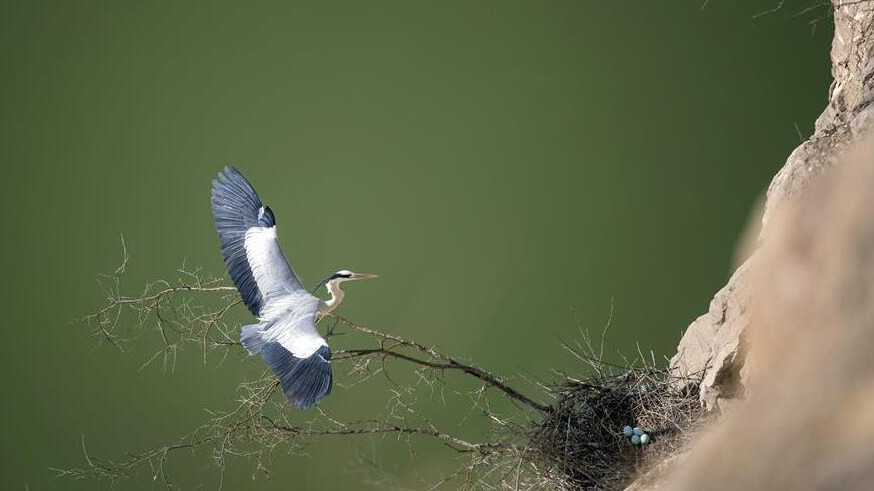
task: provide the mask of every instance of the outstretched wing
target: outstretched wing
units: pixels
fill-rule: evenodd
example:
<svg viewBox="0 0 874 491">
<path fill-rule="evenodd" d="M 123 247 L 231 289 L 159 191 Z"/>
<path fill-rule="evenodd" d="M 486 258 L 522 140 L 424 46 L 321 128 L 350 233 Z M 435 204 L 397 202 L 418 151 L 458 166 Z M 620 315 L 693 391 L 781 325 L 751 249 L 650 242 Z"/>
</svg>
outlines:
<svg viewBox="0 0 874 491">
<path fill-rule="evenodd" d="M 293 305 L 295 296 L 308 294 L 281 251 L 276 233 L 275 217 L 269 207 L 264 206 L 252 186 L 235 167 L 226 167 L 212 183 L 211 201 L 215 224 L 220 241 L 223 257 L 230 275 L 248 309 L 262 320 L 268 320 L 278 315 Z"/>
<path fill-rule="evenodd" d="M 305 409 L 315 404 L 330 393 L 332 385 L 331 352 L 325 341 L 318 333 L 315 327 L 315 318 L 319 305 L 318 299 L 310 296 L 309 298 L 300 298 L 294 309 L 290 309 L 272 321 L 243 328 L 241 336 L 242 345 L 252 354 L 260 353 L 265 362 L 276 375 L 287 398 L 300 409 Z"/>
</svg>

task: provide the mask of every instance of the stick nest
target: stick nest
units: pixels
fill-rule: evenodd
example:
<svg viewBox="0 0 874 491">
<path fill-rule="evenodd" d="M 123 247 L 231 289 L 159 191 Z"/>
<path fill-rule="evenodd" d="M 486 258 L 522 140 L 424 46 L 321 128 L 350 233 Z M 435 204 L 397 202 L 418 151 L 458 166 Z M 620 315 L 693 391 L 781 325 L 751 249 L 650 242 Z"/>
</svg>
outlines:
<svg viewBox="0 0 874 491">
<path fill-rule="evenodd" d="M 553 390 L 558 400 L 549 414 L 531 427 L 528 449 L 541 474 L 541 485 L 553 489 L 580 490 L 622 490 L 637 477 L 665 459 L 680 452 L 696 428 L 703 422 L 705 415 L 698 402 L 696 381 L 677 380 L 666 370 L 648 367 L 636 368 L 613 367 L 612 374 L 597 369 L 594 377 L 585 380 L 567 379 Z M 647 445 L 633 445 L 623 431 L 625 425 L 643 428 L 651 437 Z"/>
</svg>

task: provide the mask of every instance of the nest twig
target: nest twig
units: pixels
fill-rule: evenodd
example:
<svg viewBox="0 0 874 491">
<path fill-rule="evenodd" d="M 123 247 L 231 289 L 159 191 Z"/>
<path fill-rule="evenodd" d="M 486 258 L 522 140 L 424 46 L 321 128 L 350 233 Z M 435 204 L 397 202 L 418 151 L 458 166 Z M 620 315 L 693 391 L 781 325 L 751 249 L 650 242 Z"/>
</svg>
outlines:
<svg viewBox="0 0 874 491">
<path fill-rule="evenodd" d="M 531 461 L 539 463 L 540 478 L 554 489 L 591 490 L 606 490 L 623 489 L 640 474 L 680 450 L 704 418 L 695 390 L 696 384 L 681 383 L 666 370 L 650 366 L 619 368 L 605 367 L 600 375 L 583 380 L 568 377 L 553 389 L 558 398 L 553 411 L 541 421 L 531 426 L 528 441 Z M 647 445 L 632 445 L 622 428 L 626 425 L 645 429 L 651 439 Z"/>
</svg>

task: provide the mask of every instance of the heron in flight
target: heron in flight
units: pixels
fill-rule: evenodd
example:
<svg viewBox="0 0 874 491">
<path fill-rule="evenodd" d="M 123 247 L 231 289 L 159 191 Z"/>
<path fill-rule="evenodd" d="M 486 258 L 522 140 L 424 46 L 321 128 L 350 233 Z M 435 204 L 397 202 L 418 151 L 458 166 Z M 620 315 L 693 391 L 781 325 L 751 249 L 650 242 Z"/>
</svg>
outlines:
<svg viewBox="0 0 874 491">
<path fill-rule="evenodd" d="M 241 342 L 250 355 L 259 354 L 277 377 L 288 400 L 301 410 L 313 406 L 330 393 L 332 385 L 331 352 L 326 341 L 315 328 L 320 318 L 336 309 L 345 296 L 340 284 L 347 281 L 376 278 L 376 275 L 341 270 L 326 278 L 319 286 L 326 285 L 331 297 L 325 301 L 307 291 L 281 251 L 277 237 L 275 217 L 271 209 L 263 204 L 247 179 L 235 167 L 226 167 L 212 183 L 211 201 L 215 224 L 219 236 L 222 254 L 230 276 L 247 308 L 258 318 L 259 323 L 241 327 Z"/>
</svg>

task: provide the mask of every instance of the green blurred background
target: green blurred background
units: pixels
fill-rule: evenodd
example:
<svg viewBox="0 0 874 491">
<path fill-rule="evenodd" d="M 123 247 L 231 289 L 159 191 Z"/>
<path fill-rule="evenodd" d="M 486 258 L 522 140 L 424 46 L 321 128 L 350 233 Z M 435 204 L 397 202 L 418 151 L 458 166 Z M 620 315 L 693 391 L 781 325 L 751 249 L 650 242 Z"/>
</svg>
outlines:
<svg viewBox="0 0 874 491">
<path fill-rule="evenodd" d="M 445 349 L 500 373 L 550 381 L 554 370 L 580 371 L 583 367 L 559 347 L 561 339 L 575 340 L 580 324 L 599 330 L 616 302 L 609 349 L 633 354 L 637 347 L 670 357 L 684 327 L 701 312 L 730 273 L 733 249 L 755 201 L 823 107 L 830 78 L 828 56 L 831 34 L 825 10 L 795 18 L 803 2 L 757 18 L 777 1 L 723 1 L 617 2 L 572 1 L 316 2 L 58 2 L 4 0 L 0 2 L 0 162 L 2 166 L 2 338 L 0 362 L 2 441 L 0 485 L 3 489 L 106 489 L 106 482 L 57 480 L 49 468 L 83 466 L 82 436 L 93 454 L 112 458 L 174 440 L 206 419 L 205 408 L 229 409 L 239 380 L 260 373 L 259 362 L 237 355 L 204 363 L 196 348 L 180 353 L 175 371 L 139 367 L 153 352 L 151 330 L 125 354 L 97 342 L 75 319 L 99 306 L 103 297 L 94 277 L 119 263 L 121 231 L 132 254 L 128 286 L 173 276 L 183 259 L 216 275 L 223 272 L 208 205 L 209 182 L 224 164 L 238 165 L 276 212 L 286 252 L 307 284 L 341 267 L 382 274 L 378 281 L 351 286 L 341 314 Z M 310 457 L 274 456 L 272 478 L 251 480 L 251 463 L 234 461 L 224 479 L 225 489 L 380 489 L 391 483 L 415 489 L 453 467 L 459 458 L 440 444 L 418 441 L 413 455 L 400 443 L 363 438 L 323 440 L 309 447 Z M 366 413 L 381 407 L 390 385 L 376 378 L 361 388 L 336 391 L 322 406 L 333 414 Z M 219 478 L 206 453 L 176 455 L 167 469 L 189 487 L 215 488 Z M 357 462 L 373 458 L 392 478 L 380 483 Z M 121 489 L 153 489 L 147 471 Z M 477 439 L 477 422 L 458 430 Z M 292 421 L 304 421 L 310 415 L 291 412 Z"/>
</svg>

